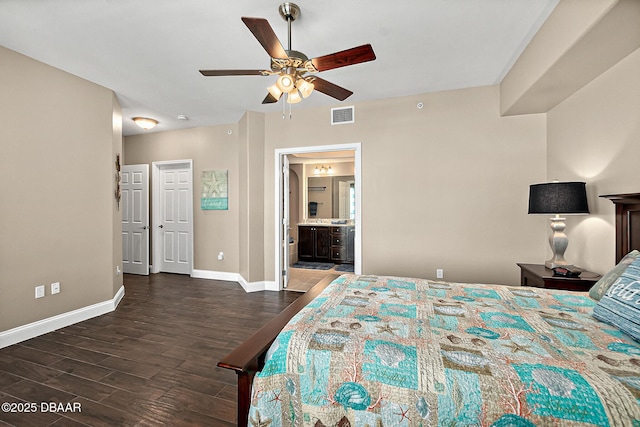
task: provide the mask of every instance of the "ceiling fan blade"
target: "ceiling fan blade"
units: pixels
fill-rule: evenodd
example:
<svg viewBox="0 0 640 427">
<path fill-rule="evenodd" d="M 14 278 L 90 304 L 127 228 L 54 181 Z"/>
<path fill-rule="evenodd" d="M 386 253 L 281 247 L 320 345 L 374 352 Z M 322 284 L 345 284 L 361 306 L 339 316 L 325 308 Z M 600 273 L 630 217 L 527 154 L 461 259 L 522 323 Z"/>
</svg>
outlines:
<svg viewBox="0 0 640 427">
<path fill-rule="evenodd" d="M 207 76 L 232 76 L 253 75 L 264 75 L 262 70 L 199 70 L 202 75 Z"/>
<path fill-rule="evenodd" d="M 267 93 L 267 95 L 262 102 L 262 104 L 268 104 L 278 102 L 279 98 L 275 98 L 271 93 Z"/>
<path fill-rule="evenodd" d="M 375 54 L 370 44 L 366 44 L 346 50 L 323 56 L 311 59 L 311 62 L 318 71 L 323 71 L 375 60 L 376 58 Z"/>
<path fill-rule="evenodd" d="M 353 92 L 332 83 L 326 80 L 320 78 L 316 76 L 305 79 L 314 84 L 314 89 L 325 94 L 341 101 L 346 99 L 353 94 Z"/>
<path fill-rule="evenodd" d="M 287 59 L 288 56 L 281 43 L 267 20 L 263 18 L 258 18 L 242 17 L 241 19 L 271 57 L 274 58 Z"/>
</svg>

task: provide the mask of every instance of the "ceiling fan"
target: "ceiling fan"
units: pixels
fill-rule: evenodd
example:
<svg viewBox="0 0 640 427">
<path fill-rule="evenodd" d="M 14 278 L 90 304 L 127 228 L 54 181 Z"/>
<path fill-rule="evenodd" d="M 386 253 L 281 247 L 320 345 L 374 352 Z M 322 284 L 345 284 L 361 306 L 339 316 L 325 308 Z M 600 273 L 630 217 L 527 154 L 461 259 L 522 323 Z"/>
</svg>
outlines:
<svg viewBox="0 0 640 427">
<path fill-rule="evenodd" d="M 303 53 L 291 49 L 291 23 L 297 19 L 300 13 L 300 7 L 294 3 L 286 2 L 279 6 L 279 14 L 288 23 L 288 49 L 285 50 L 267 20 L 263 18 L 242 17 L 241 19 L 271 57 L 271 70 L 199 70 L 203 76 L 223 76 L 256 75 L 266 76 L 275 75 L 279 76 L 275 84 L 268 88 L 268 94 L 261 103 L 265 104 L 277 102 L 283 94 L 287 94 L 287 102 L 291 104 L 296 103 L 310 95 L 314 89 L 341 101 L 351 96 L 353 92 L 314 75 L 315 73 L 374 60 L 377 59 L 370 44 L 363 45 L 331 54 L 310 59 Z"/>
</svg>

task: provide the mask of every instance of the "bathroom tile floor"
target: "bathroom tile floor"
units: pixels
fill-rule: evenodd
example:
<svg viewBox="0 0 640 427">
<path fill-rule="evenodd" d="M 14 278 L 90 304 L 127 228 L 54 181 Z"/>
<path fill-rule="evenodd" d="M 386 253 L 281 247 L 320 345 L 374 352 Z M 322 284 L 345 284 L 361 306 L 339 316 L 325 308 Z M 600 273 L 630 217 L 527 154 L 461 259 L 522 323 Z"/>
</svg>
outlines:
<svg viewBox="0 0 640 427">
<path fill-rule="evenodd" d="M 289 280 L 287 290 L 299 292 L 305 292 L 329 274 L 343 274 L 335 271 L 335 267 L 329 270 L 319 270 L 295 268 L 289 267 Z"/>
</svg>

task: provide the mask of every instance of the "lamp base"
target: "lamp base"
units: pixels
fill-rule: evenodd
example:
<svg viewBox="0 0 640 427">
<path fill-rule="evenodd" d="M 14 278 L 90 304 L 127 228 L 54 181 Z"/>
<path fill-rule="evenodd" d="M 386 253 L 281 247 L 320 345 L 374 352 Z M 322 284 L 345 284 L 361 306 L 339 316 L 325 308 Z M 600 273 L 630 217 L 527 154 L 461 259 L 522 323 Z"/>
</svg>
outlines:
<svg viewBox="0 0 640 427">
<path fill-rule="evenodd" d="M 566 226 L 565 222 L 565 218 L 561 218 L 558 214 L 556 216 L 550 219 L 552 232 L 549 238 L 549 243 L 552 250 L 552 258 L 545 262 L 545 266 L 550 269 L 557 267 L 571 268 L 573 265 L 567 262 L 563 256 L 568 245 L 568 238 L 564 232 Z"/>
<path fill-rule="evenodd" d="M 552 269 L 558 267 L 568 268 L 569 269 L 574 267 L 574 265 L 570 264 L 565 261 L 554 260 L 552 257 L 552 259 L 545 262 L 545 267 L 549 269 Z"/>
</svg>

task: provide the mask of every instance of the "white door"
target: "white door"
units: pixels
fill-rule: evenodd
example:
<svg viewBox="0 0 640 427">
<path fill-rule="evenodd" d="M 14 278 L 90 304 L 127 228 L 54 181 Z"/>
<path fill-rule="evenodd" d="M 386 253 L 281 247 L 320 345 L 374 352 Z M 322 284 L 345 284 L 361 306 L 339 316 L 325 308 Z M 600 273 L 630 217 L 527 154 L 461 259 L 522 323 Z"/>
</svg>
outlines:
<svg viewBox="0 0 640 427">
<path fill-rule="evenodd" d="M 287 155 L 283 155 L 283 195 L 282 201 L 283 200 L 282 206 L 283 210 L 282 215 L 283 221 L 282 228 L 283 226 L 282 252 L 282 260 L 283 270 L 282 274 L 283 280 L 283 288 L 288 287 L 289 269 L 289 251 L 290 229 L 290 223 L 289 182 L 289 161 Z"/>
<path fill-rule="evenodd" d="M 122 238 L 123 272 L 132 274 L 149 275 L 149 210 L 148 175 L 149 167 L 146 163 L 142 165 L 123 165 L 121 171 L 121 186 Z"/>
<path fill-rule="evenodd" d="M 192 173 L 191 166 L 183 163 L 162 165 L 159 169 L 159 206 L 157 229 L 159 256 L 157 259 L 160 263 L 158 271 L 183 274 L 192 274 Z"/>
</svg>

